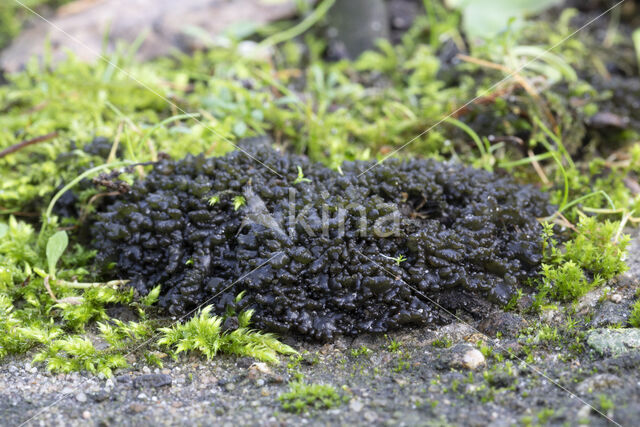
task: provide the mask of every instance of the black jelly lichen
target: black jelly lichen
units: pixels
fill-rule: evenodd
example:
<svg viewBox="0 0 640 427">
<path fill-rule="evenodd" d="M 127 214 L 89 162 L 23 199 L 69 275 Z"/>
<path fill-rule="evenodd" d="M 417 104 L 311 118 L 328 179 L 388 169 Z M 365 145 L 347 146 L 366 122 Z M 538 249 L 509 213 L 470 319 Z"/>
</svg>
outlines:
<svg viewBox="0 0 640 427">
<path fill-rule="evenodd" d="M 97 262 L 106 276 L 130 278 L 134 287 L 145 294 L 158 284 L 163 287 L 159 305 L 173 315 L 185 313 L 203 303 L 214 304 L 220 312 L 242 291 L 246 291 L 241 308 L 255 308 L 254 320 L 260 328 L 325 340 L 337 335 L 387 331 L 406 324 L 418 325 L 439 322 L 443 313 L 432 301 L 451 309 L 461 308 L 473 312 L 478 300 L 505 304 L 524 280 L 536 274 L 541 261 L 540 226 L 536 218 L 550 214 L 547 196 L 530 186 L 522 186 L 505 177 L 451 163 L 429 160 L 389 160 L 371 169 L 372 162 L 348 162 L 337 172 L 298 156 L 279 153 L 268 147 L 249 148 L 250 156 L 237 150 L 223 157 L 190 156 L 178 161 L 160 160 L 144 180 L 137 181 L 127 193 L 98 213 L 93 227 L 94 245 L 98 252 Z"/>
</svg>

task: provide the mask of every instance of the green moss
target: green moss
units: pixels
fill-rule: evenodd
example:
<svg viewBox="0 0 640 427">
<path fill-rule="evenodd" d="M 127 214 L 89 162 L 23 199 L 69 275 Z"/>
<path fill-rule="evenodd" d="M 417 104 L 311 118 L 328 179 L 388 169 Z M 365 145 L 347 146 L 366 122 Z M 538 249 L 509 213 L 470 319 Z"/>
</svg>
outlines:
<svg viewBox="0 0 640 427">
<path fill-rule="evenodd" d="M 561 300 L 575 300 L 594 288 L 610 280 L 628 269 L 625 259 L 630 236 L 621 234 L 622 223 L 605 220 L 600 222 L 594 217 L 582 216 L 577 226 L 577 232 L 574 238 L 565 244 L 563 250 L 559 249 L 558 243 L 553 239 L 551 226 L 547 224 L 545 228 L 545 262 L 542 271 L 542 290 L 552 297 Z"/>
<path fill-rule="evenodd" d="M 284 410 L 289 412 L 300 413 L 306 412 L 313 410 L 330 409 L 341 405 L 349 401 L 349 397 L 338 392 L 334 386 L 325 384 L 309 384 L 305 383 L 301 380 L 296 380 L 289 383 L 290 391 L 282 394 L 277 398 L 281 403 Z"/>
<path fill-rule="evenodd" d="M 452 343 L 451 339 L 447 337 L 443 337 L 437 339 L 432 342 L 432 346 L 438 348 L 447 348 L 451 347 Z"/>
<path fill-rule="evenodd" d="M 633 305 L 629 320 L 630 325 L 637 328 L 640 328 L 640 300 L 637 300 Z"/>
<path fill-rule="evenodd" d="M 352 357 L 356 357 L 363 356 L 368 357 L 372 352 L 373 351 L 366 346 L 362 344 L 359 348 L 351 349 L 350 353 Z"/>
<path fill-rule="evenodd" d="M 578 298 L 587 292 L 595 283 L 590 283 L 586 278 L 582 268 L 572 261 L 568 261 L 556 266 L 547 264 L 543 265 L 543 269 L 542 273 L 546 284 L 552 289 L 551 294 L 555 298 L 563 300 L 573 300 Z"/>
<path fill-rule="evenodd" d="M 278 361 L 277 354 L 292 354 L 297 353 L 294 349 L 278 341 L 274 335 L 249 329 L 252 310 L 239 313 L 237 317 L 238 327 L 231 331 L 225 331 L 222 326 L 226 318 L 211 315 L 212 306 L 207 306 L 197 315 L 188 321 L 168 328 L 161 328 L 162 338 L 158 341 L 159 345 L 169 347 L 178 353 L 183 352 L 196 351 L 211 359 L 218 353 L 232 354 L 252 357 L 261 361 L 274 362 Z"/>
</svg>

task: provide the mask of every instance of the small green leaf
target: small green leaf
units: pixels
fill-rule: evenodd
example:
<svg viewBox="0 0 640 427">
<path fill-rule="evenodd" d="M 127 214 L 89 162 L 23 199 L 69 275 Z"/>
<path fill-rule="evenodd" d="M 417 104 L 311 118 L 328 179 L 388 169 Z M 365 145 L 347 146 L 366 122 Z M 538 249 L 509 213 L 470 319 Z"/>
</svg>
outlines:
<svg viewBox="0 0 640 427">
<path fill-rule="evenodd" d="M 246 133 L 248 129 L 247 125 L 244 121 L 239 121 L 238 123 L 237 121 L 233 128 L 234 133 L 239 137 L 243 137 Z"/>
<path fill-rule="evenodd" d="M 304 177 L 304 174 L 302 168 L 299 166 L 297 166 L 298 173 L 297 177 L 293 182 L 294 185 L 303 182 L 311 182 L 311 180 L 307 178 Z"/>
<path fill-rule="evenodd" d="M 522 25 L 524 18 L 529 15 L 540 13 L 549 8 L 559 3 L 559 0 L 476 0 L 472 1 L 456 0 L 448 0 L 448 4 L 461 10 L 463 17 L 463 28 L 467 36 L 472 40 L 479 38 L 489 38 L 493 37 L 498 33 L 508 27 L 510 22 L 516 28 Z"/>
<path fill-rule="evenodd" d="M 68 236 L 66 231 L 59 231 L 52 235 L 49 239 L 47 243 L 46 250 L 46 254 L 48 263 L 49 271 L 49 275 L 55 278 L 55 271 L 56 265 L 58 261 L 66 249 L 68 244 Z"/>
<path fill-rule="evenodd" d="M 146 306 L 150 306 L 157 302 L 160 292 L 161 288 L 158 284 L 158 286 L 154 287 L 146 296 L 142 298 L 142 304 Z"/>
<path fill-rule="evenodd" d="M 8 232 L 9 231 L 9 227 L 5 224 L 0 224 L 0 238 L 3 238 Z"/>
<path fill-rule="evenodd" d="M 238 209 L 246 204 L 246 199 L 242 196 L 235 196 L 233 199 L 234 210 L 238 210 Z"/>
<path fill-rule="evenodd" d="M 640 28 L 637 29 L 632 32 L 632 39 L 636 53 L 638 67 L 640 67 Z"/>
</svg>

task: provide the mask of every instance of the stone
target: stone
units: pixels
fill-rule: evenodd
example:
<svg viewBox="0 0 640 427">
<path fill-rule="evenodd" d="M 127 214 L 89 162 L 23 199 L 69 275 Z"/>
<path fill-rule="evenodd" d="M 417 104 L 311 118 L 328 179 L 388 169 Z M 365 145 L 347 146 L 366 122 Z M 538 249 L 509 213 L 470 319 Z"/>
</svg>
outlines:
<svg viewBox="0 0 640 427">
<path fill-rule="evenodd" d="M 364 403 L 358 399 L 352 399 L 349 405 L 350 410 L 354 412 L 360 412 L 364 407 Z"/>
<path fill-rule="evenodd" d="M 623 305 L 610 301 L 606 301 L 600 305 L 600 306 L 595 313 L 591 322 L 590 325 L 595 328 L 602 328 L 607 326 L 620 324 L 623 325 L 627 323 L 629 316 L 628 308 Z"/>
<path fill-rule="evenodd" d="M 520 316 L 514 313 L 500 311 L 489 314 L 478 326 L 478 330 L 486 335 L 494 337 L 499 333 L 505 337 L 515 337 L 518 333 L 525 325 L 525 320 Z"/>
<path fill-rule="evenodd" d="M 376 422 L 378 419 L 378 417 L 376 413 L 372 411 L 367 411 L 364 413 L 364 417 L 367 422 L 372 423 Z"/>
<path fill-rule="evenodd" d="M 465 344 L 458 344 L 449 349 L 449 358 L 448 366 L 455 369 L 462 369 L 475 370 L 480 368 L 486 366 L 486 362 L 482 353 L 472 346 Z"/>
<path fill-rule="evenodd" d="M 582 420 L 588 419 L 591 412 L 591 406 L 587 405 L 583 405 L 576 415 L 578 423 Z"/>
<path fill-rule="evenodd" d="M 242 357 L 238 359 L 237 358 L 236 365 L 240 368 L 248 368 L 255 364 L 252 362 L 255 360 L 249 357 Z M 236 325 L 234 329 L 238 329 Z"/>
<path fill-rule="evenodd" d="M 609 358 L 603 361 L 603 363 L 609 371 L 617 371 L 625 369 L 637 369 L 640 365 L 640 351 L 631 351 L 633 352 L 626 353 L 620 356 L 614 357 Z"/>
<path fill-rule="evenodd" d="M 0 68 L 14 72 L 23 68 L 31 58 L 49 56 L 54 64 L 65 58 L 70 50 L 78 59 L 90 62 L 97 60 L 100 54 L 107 50 L 107 56 L 116 50 L 120 43 L 132 44 L 143 30 L 146 35 L 135 53 L 136 58 L 142 61 L 170 54 L 173 50 L 193 51 L 219 44 L 229 28 L 248 23 L 259 26 L 297 15 L 297 2 L 293 0 L 272 1 L 258 0 L 135 0 L 77 0 L 60 8 L 46 21 L 36 18 L 0 55 Z M 195 27 L 209 36 L 204 38 L 185 31 L 186 27 Z M 108 41 L 103 37 L 108 33 Z M 363 14 L 368 8 L 364 6 Z"/>
<path fill-rule="evenodd" d="M 606 374 L 598 374 L 590 377 L 582 381 L 576 388 L 579 393 L 584 394 L 592 393 L 596 391 L 606 390 L 607 389 L 621 386 L 623 383 L 622 379 L 614 375 L 604 373 Z"/>
<path fill-rule="evenodd" d="M 85 403 L 87 400 L 87 396 L 84 392 L 80 392 L 75 395 L 76 400 L 81 403 Z"/>
<path fill-rule="evenodd" d="M 267 364 L 262 362 L 258 362 L 251 365 L 248 370 L 248 379 L 255 380 L 263 376 L 272 376 L 273 373 Z"/>
<path fill-rule="evenodd" d="M 463 357 L 463 366 L 468 369 L 473 370 L 477 369 L 477 368 L 485 366 L 486 363 L 483 355 L 480 351 L 476 349 L 472 349 L 465 353 Z"/>
<path fill-rule="evenodd" d="M 593 329 L 587 336 L 587 344 L 602 355 L 609 356 L 615 356 L 624 354 L 634 350 L 640 350 L 640 328 L 629 328 L 627 329 Z"/>
<path fill-rule="evenodd" d="M 135 402 L 129 405 L 127 409 L 127 412 L 135 414 L 135 413 L 139 413 L 143 412 L 146 408 L 146 406 L 144 404 Z"/>
<path fill-rule="evenodd" d="M 339 58 L 348 58 L 355 59 L 366 50 L 374 48 L 377 39 L 389 39 L 389 20 L 386 6 L 384 0 L 338 0 L 329 12 L 328 19 L 330 27 L 328 35 L 332 42 L 332 56 Z M 354 20 L 355 16 L 359 17 Z"/>
<path fill-rule="evenodd" d="M 133 380 L 133 384 L 135 388 L 157 388 L 166 386 L 170 386 L 172 383 L 172 377 L 168 375 L 164 374 L 148 374 L 137 377 Z"/>
<path fill-rule="evenodd" d="M 109 397 L 109 392 L 108 394 L 106 390 L 99 390 L 90 395 L 94 402 L 102 402 L 108 399 Z"/>
<path fill-rule="evenodd" d="M 452 342 L 457 342 L 463 340 L 465 337 L 473 335 L 477 332 L 473 327 L 466 323 L 459 322 L 455 322 L 444 326 L 439 329 L 439 337 L 444 337 L 448 338 Z"/>
</svg>

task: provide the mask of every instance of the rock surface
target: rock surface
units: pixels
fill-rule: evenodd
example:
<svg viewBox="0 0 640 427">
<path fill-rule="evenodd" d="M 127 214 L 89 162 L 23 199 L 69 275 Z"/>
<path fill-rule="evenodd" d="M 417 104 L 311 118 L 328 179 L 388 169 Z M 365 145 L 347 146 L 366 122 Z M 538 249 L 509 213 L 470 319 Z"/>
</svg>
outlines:
<svg viewBox="0 0 640 427">
<path fill-rule="evenodd" d="M 605 301 L 597 310 L 591 322 L 591 326 L 598 328 L 614 325 L 618 325 L 622 326 L 626 324 L 629 318 L 630 310 L 628 306 L 624 304 L 620 304 L 612 301 Z M 620 299 L 620 294 L 615 294 L 611 296 L 615 299 Z"/>
<path fill-rule="evenodd" d="M 506 337 L 512 337 L 516 336 L 518 332 L 526 323 L 520 315 L 509 312 L 498 311 L 490 314 L 479 324 L 478 329 L 485 334 L 494 337 L 499 334 Z"/>
<path fill-rule="evenodd" d="M 640 329 L 636 328 L 630 328 L 628 329 L 596 329 L 590 332 L 587 337 L 587 341 L 588 345 L 601 354 L 614 356 L 623 354 L 635 350 L 640 350 Z"/>
<path fill-rule="evenodd" d="M 146 60 L 170 53 L 172 49 L 189 51 L 205 46 L 235 26 L 249 23 L 257 26 L 294 15 L 297 11 L 296 1 L 290 0 L 97 0 L 78 0 L 59 9 L 57 13 L 46 22 L 34 16 L 33 25 L 22 33 L 0 56 L 0 68 L 11 72 L 20 70 L 32 56 L 44 57 L 45 39 L 50 42 L 53 61 L 57 61 L 65 57 L 68 49 L 82 59 L 88 61 L 97 60 L 102 51 L 104 34 L 109 33 L 108 52 L 113 52 L 117 44 L 123 41 L 131 45 L 141 35 L 144 39 L 136 54 L 137 59 Z M 195 27 L 202 36 L 192 35 Z"/>
<path fill-rule="evenodd" d="M 576 389 L 580 393 L 585 394 L 605 390 L 610 388 L 622 386 L 623 382 L 619 377 L 611 374 L 598 374 L 588 378 L 579 384 Z"/>
</svg>

